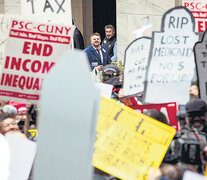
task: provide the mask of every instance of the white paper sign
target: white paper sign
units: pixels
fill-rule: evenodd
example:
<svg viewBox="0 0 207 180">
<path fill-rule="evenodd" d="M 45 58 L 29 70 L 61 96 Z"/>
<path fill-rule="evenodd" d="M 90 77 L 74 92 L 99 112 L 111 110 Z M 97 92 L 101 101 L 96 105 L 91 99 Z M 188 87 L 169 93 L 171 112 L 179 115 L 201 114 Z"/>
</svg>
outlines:
<svg viewBox="0 0 207 180">
<path fill-rule="evenodd" d="M 8 40 L 7 41 L 5 55 L 5 59 L 0 81 L 0 98 L 3 100 L 13 100 L 25 102 L 32 102 L 36 104 L 38 102 L 39 98 L 44 77 L 55 64 L 60 57 L 65 53 L 70 50 L 73 36 L 74 26 L 66 26 L 50 24 L 40 23 L 36 23 L 32 21 L 29 21 L 13 19 L 11 25 L 11 27 Z"/>
<path fill-rule="evenodd" d="M 125 52 L 124 72 L 124 79 L 123 83 L 124 95 L 126 96 L 135 95 L 139 93 L 144 91 L 144 84 L 148 62 L 151 39 L 151 38 L 144 37 L 135 40 L 128 46 Z"/>
<path fill-rule="evenodd" d="M 58 24 L 71 25 L 72 25 L 72 21 L 71 4 L 71 0 L 21 0 L 21 14 L 26 16 L 33 15 L 40 15 L 45 16 L 48 21 L 49 22 Z"/>
<path fill-rule="evenodd" d="M 196 76 L 195 71 L 195 65 L 193 49 L 194 45 L 199 39 L 199 37 L 194 31 L 195 22 L 193 17 L 189 10 L 183 7 L 177 7 L 170 10 L 165 13 L 162 20 L 162 25 L 161 32 L 153 32 L 150 61 L 147 77 L 147 83 L 145 91 L 145 102 L 152 103 L 157 103 L 176 102 L 179 104 L 186 104 L 189 99 L 189 90 L 193 77 Z"/>
<path fill-rule="evenodd" d="M 184 173 L 183 180 L 207 180 L 207 178 L 204 176 L 200 175 L 200 174 L 189 171 L 187 171 Z"/>
<path fill-rule="evenodd" d="M 24 180 L 28 179 L 33 163 L 35 157 L 36 151 L 36 143 L 13 134 L 7 133 L 6 135 L 6 139 L 8 143 L 10 151 L 10 155 L 9 172 L 9 179 L 7 180 Z"/>
<path fill-rule="evenodd" d="M 108 98 L 112 98 L 111 97 L 113 86 L 109 84 L 100 83 L 96 83 L 96 85 L 99 89 L 101 97 L 102 96 L 104 96 Z"/>
<path fill-rule="evenodd" d="M 1 133 L 0 135 L 0 160 L 1 158 L 0 163 L 0 179 L 3 180 L 8 180 L 9 174 L 9 166 L 10 156 L 10 152 L 8 144 L 5 138 Z"/>
</svg>

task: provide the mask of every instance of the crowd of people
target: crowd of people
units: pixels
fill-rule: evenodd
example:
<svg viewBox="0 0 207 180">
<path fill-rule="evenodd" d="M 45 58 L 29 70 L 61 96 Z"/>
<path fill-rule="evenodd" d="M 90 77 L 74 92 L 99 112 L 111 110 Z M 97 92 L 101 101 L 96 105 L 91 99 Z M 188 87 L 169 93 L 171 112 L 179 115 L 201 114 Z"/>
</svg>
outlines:
<svg viewBox="0 0 207 180">
<path fill-rule="evenodd" d="M 207 156 L 207 106 L 206 102 L 199 98 L 199 89 L 197 85 L 191 85 L 189 92 L 190 101 L 185 105 L 186 109 L 185 113 L 178 113 L 177 119 L 179 123 L 179 128 L 164 158 L 159 170 L 156 172 L 150 171 L 148 178 L 152 180 L 166 179 L 171 180 L 181 180 L 185 171 L 190 171 L 203 174 L 205 171 Z M 113 85 L 112 94 L 112 98 L 124 104 L 126 98 L 123 91 L 122 84 L 123 75 L 120 72 L 119 68 L 110 62 L 117 62 L 117 52 L 115 30 L 113 25 L 105 25 L 105 35 L 106 35 L 101 44 L 101 37 L 99 33 L 93 33 L 90 37 L 90 46 L 84 49 L 84 51 L 87 55 L 90 66 L 92 71 L 95 71 L 95 73 L 102 72 L 102 83 Z M 36 141 L 37 137 L 27 133 L 29 129 L 35 129 L 37 125 L 37 107 L 31 104 L 29 105 L 19 102 L 9 101 L 1 105 L 0 114 L 0 132 L 3 136 L 7 133 L 12 133 L 23 138 L 28 138 L 33 141 Z M 170 125 L 165 115 L 161 112 L 154 109 L 151 109 L 144 112 L 145 115 L 155 119 L 165 124 Z M 94 167 L 94 180 L 118 180 L 119 178 L 113 176 Z M 133 97 L 138 99 L 141 105 L 141 97 Z"/>
<path fill-rule="evenodd" d="M 196 84 L 192 84 L 189 90 L 189 102 L 185 106 L 185 112 L 177 112 L 177 119 L 179 124 L 179 128 L 165 156 L 158 172 L 149 174 L 149 179 L 153 180 L 161 179 L 165 179 L 178 180 L 182 179 L 183 175 L 186 170 L 191 171 L 198 173 L 203 174 L 205 170 L 207 157 L 207 112 L 207 105 L 205 101 L 199 98 L 199 89 Z M 114 27 L 111 25 L 105 25 L 105 35 L 106 35 L 101 44 L 101 37 L 99 33 L 93 33 L 90 38 L 91 45 L 84 50 L 87 54 L 90 66 L 92 71 L 102 71 L 102 82 L 104 83 L 113 85 L 112 98 L 123 103 L 128 99 L 124 97 L 124 92 L 122 86 L 122 81 L 123 75 L 120 74 L 117 66 L 111 64 L 111 62 L 115 62 L 114 57 L 116 57 L 116 40 Z M 154 109 L 151 109 L 144 112 L 144 114 L 157 120 L 165 124 L 170 125 L 164 113 Z M 94 179 L 98 180 L 101 179 L 118 179 L 95 168 L 95 174 Z M 139 96 L 136 97 L 140 104 L 142 100 Z"/>
</svg>

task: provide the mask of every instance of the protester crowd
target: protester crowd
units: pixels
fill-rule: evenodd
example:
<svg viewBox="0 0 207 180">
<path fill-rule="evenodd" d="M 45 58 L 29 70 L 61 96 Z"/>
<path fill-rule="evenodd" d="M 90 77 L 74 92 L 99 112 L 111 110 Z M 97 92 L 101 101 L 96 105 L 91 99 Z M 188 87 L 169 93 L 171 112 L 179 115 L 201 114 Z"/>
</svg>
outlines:
<svg viewBox="0 0 207 180">
<path fill-rule="evenodd" d="M 151 180 L 165 179 L 172 180 L 181 180 L 185 171 L 187 170 L 202 174 L 204 175 L 207 157 L 207 118 L 206 114 L 207 110 L 207 104 L 201 99 L 199 99 L 199 90 L 198 86 L 194 84 L 189 88 L 189 96 L 191 99 L 186 105 L 186 112 L 181 115 L 179 111 L 177 117 L 179 124 L 179 128 L 158 171 L 156 172 L 150 171 L 148 178 Z M 106 35 L 101 44 L 101 37 L 99 33 L 93 33 L 90 37 L 90 46 L 84 49 L 84 52 L 86 52 L 91 69 L 95 74 L 102 73 L 102 83 L 113 85 L 112 94 L 112 98 L 124 104 L 127 98 L 124 95 L 122 84 L 122 75 L 118 67 L 111 63 L 117 61 L 116 40 L 114 25 L 105 25 L 105 31 Z M 3 136 L 7 133 L 12 133 L 21 137 L 36 141 L 37 137 L 31 134 L 28 134 L 28 129 L 37 129 L 37 107 L 31 104 L 29 105 L 19 102 L 10 101 L 6 102 L 2 102 L 2 107 L 0 110 L 0 132 Z M 144 111 L 144 114 L 165 124 L 170 125 L 165 115 L 161 112 L 154 109 Z M 111 175 L 96 168 L 94 168 L 94 180 L 109 179 L 114 180 L 118 178 Z M 142 98 L 137 96 L 136 98 L 142 105 Z"/>
<path fill-rule="evenodd" d="M 206 143 L 207 135 L 207 118 L 206 114 L 207 110 L 207 106 L 205 101 L 199 98 L 199 89 L 196 84 L 192 84 L 189 90 L 189 96 L 191 100 L 187 103 L 185 107 L 186 109 L 185 113 L 177 112 L 178 115 L 177 118 L 179 124 L 179 128 L 166 154 L 164 159 L 158 172 L 155 173 L 151 172 L 148 178 L 152 180 L 159 179 L 165 179 L 178 180 L 182 179 L 183 175 L 186 170 L 191 171 L 199 173 L 204 174 L 206 164 L 207 156 L 207 141 Z M 116 44 L 115 31 L 113 25 L 105 25 L 105 32 L 106 36 L 101 45 L 101 36 L 97 33 L 92 34 L 90 38 L 91 42 L 90 46 L 84 50 L 87 54 L 92 70 L 98 71 L 102 71 L 102 82 L 104 83 L 113 85 L 112 98 L 123 103 L 128 99 L 124 95 L 122 84 L 122 78 L 120 75 L 119 70 L 117 66 L 111 64 L 110 62 L 115 62 L 114 55 L 116 58 Z M 164 113 L 154 109 L 151 109 L 144 112 L 145 115 L 157 120 L 165 124 L 170 125 Z M 107 174 L 95 168 L 95 174 L 94 179 L 118 179 Z M 139 96 L 135 97 L 141 105 L 142 103 L 142 98 Z M 109 53 L 110 57 L 107 56 Z"/>
</svg>

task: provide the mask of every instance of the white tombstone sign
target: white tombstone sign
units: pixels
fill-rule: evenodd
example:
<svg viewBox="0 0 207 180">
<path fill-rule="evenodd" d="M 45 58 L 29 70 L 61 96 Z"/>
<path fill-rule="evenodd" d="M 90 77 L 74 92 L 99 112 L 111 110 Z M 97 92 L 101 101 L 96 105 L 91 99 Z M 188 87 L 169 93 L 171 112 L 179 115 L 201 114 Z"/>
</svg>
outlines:
<svg viewBox="0 0 207 180">
<path fill-rule="evenodd" d="M 161 32 L 153 32 L 149 61 L 149 67 L 147 73 L 146 85 L 144 101 L 150 103 L 157 103 L 176 102 L 179 104 L 186 104 L 189 99 L 189 89 L 194 76 L 196 76 L 195 71 L 195 65 L 193 49 L 195 43 L 199 40 L 199 36 L 194 31 L 195 23 L 194 18 L 188 9 L 183 7 L 178 7 L 171 9 L 165 13 L 162 19 L 162 23 Z"/>
<path fill-rule="evenodd" d="M 123 87 L 124 91 L 124 95 L 127 96 L 135 95 L 139 93 L 144 91 L 144 84 L 147 66 L 148 64 L 149 52 L 150 48 L 151 38 L 143 37 L 135 40 L 128 46 L 125 52 L 124 72 Z"/>
<path fill-rule="evenodd" d="M 96 127 L 96 123 L 98 112 L 99 101 L 100 97 L 96 90 L 92 79 L 86 55 L 82 52 L 70 51 L 61 59 L 58 62 L 45 79 L 40 103 L 39 132 L 37 154 L 34 169 L 34 180 L 52 180 L 65 179 L 78 180 L 82 179 L 87 180 L 91 179 L 92 175 L 92 162 L 93 144 L 95 140 Z"/>
</svg>

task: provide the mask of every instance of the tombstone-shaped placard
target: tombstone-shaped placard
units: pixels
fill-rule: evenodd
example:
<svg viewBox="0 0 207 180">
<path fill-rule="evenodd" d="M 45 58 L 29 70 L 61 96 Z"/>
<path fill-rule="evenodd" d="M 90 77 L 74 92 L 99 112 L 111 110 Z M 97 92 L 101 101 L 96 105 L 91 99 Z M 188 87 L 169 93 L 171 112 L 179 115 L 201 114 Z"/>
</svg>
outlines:
<svg viewBox="0 0 207 180">
<path fill-rule="evenodd" d="M 34 180 L 42 180 L 40 179 L 54 180 L 65 179 L 78 180 L 82 179 L 87 180 L 91 179 L 92 175 L 92 164 L 93 144 L 95 140 L 96 125 L 96 121 L 98 113 L 99 94 L 94 91 L 94 85 L 90 74 L 89 65 L 88 66 L 86 55 L 81 52 L 76 52 L 70 51 L 55 66 L 45 79 L 43 87 L 42 96 L 40 103 L 39 131 L 37 153 L 34 168 Z"/>
<path fill-rule="evenodd" d="M 200 98 L 206 101 L 207 103 L 207 31 L 205 31 L 201 42 L 197 42 L 194 48 L 195 55 L 196 61 L 196 66 L 198 78 L 199 88 L 200 94 Z"/>
<path fill-rule="evenodd" d="M 192 15 L 188 9 L 183 7 L 177 7 L 172 9 L 171 9 L 165 13 L 162 19 L 162 23 L 161 32 L 153 32 L 153 34 L 149 60 L 149 68 L 147 74 L 147 82 L 145 92 L 145 102 L 153 103 L 157 103 L 176 102 L 179 104 L 185 104 L 189 99 L 189 93 L 188 93 L 191 83 L 191 82 L 195 75 L 195 66 L 193 49 L 194 45 L 199 39 L 199 35 L 194 32 L 195 21 Z"/>
<path fill-rule="evenodd" d="M 123 83 L 124 95 L 127 96 L 135 95 L 141 92 L 143 92 L 144 88 L 144 83 L 149 54 L 151 40 L 152 39 L 147 37 L 143 37 L 135 40 L 128 46 L 125 52 L 124 74 L 124 79 Z"/>
</svg>

